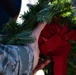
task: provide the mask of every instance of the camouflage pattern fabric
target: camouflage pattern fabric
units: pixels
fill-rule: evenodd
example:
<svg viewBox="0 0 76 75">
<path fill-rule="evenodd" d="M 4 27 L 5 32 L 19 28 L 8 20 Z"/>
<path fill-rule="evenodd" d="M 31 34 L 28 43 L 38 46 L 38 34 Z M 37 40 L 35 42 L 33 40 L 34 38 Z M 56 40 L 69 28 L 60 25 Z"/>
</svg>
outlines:
<svg viewBox="0 0 76 75">
<path fill-rule="evenodd" d="M 32 75 L 33 65 L 34 58 L 32 49 L 28 46 L 20 46 L 10 45 L 6 45 L 0 44 L 0 75 L 2 74 L 3 75 Z"/>
</svg>

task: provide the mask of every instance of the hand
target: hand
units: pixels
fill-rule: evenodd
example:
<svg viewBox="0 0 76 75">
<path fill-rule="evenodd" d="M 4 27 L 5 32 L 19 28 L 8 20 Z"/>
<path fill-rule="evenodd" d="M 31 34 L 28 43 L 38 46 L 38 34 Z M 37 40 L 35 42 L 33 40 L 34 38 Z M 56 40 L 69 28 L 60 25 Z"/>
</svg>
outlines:
<svg viewBox="0 0 76 75">
<path fill-rule="evenodd" d="M 42 69 L 52 61 L 49 59 L 44 60 L 46 59 L 41 59 L 40 57 L 38 64 L 34 70 L 33 69 L 33 74 L 35 74 L 38 70 Z"/>
</svg>

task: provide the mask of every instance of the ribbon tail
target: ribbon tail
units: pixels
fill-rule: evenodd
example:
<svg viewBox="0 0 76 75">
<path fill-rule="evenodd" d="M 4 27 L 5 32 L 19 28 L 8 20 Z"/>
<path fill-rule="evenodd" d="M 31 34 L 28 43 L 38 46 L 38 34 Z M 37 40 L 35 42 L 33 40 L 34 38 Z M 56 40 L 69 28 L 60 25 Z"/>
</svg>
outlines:
<svg viewBox="0 0 76 75">
<path fill-rule="evenodd" d="M 59 53 L 61 52 L 61 55 L 57 56 L 52 56 L 54 61 L 54 75 L 66 75 L 67 69 L 67 62 L 70 50 L 71 46 L 69 42 L 65 42 L 68 44 L 64 47 L 64 46 L 58 49 Z"/>
</svg>

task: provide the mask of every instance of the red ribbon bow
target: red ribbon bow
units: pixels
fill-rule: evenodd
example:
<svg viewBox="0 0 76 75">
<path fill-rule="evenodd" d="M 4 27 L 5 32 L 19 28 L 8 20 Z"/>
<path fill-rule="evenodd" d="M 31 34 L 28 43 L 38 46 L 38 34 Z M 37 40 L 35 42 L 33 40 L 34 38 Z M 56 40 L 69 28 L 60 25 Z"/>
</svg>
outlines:
<svg viewBox="0 0 76 75">
<path fill-rule="evenodd" d="M 54 61 L 54 75 L 66 75 L 67 67 L 67 61 L 68 57 L 71 47 L 71 45 L 69 41 L 72 40 L 76 40 L 76 34 L 75 30 L 73 30 L 69 31 L 68 29 L 68 25 L 67 24 L 62 26 L 60 26 L 58 21 L 56 19 L 56 21 L 49 23 L 51 24 L 48 23 L 42 31 L 39 39 L 39 46 L 41 53 L 43 53 L 45 55 L 52 57 Z"/>
</svg>

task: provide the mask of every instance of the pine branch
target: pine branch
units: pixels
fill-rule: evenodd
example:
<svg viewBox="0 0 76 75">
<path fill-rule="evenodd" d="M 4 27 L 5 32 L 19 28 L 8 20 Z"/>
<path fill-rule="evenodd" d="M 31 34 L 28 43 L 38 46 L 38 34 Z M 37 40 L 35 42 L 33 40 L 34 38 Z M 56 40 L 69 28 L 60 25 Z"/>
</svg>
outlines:
<svg viewBox="0 0 76 75">
<path fill-rule="evenodd" d="M 18 43 L 19 43 L 20 46 L 20 43 L 21 42 L 21 44 L 24 42 L 22 42 L 24 38 L 26 44 L 28 42 L 26 41 L 31 42 L 32 39 L 29 37 L 31 35 L 30 31 L 31 31 L 37 27 L 38 22 L 46 22 L 44 21 L 49 22 L 51 22 L 54 17 L 57 17 L 62 24 L 63 21 L 63 23 L 67 22 L 69 26 L 68 25 L 69 29 L 74 28 L 76 28 L 76 15 L 75 17 L 74 12 L 70 2 L 67 1 L 67 2 L 64 0 L 56 0 L 52 1 L 52 4 L 50 0 L 39 0 L 39 2 L 37 4 L 30 7 L 28 12 L 21 16 L 22 20 L 23 18 L 23 23 L 21 25 L 17 23 L 11 19 L 10 20 L 4 27 L 3 32 L 6 33 L 7 33 L 7 37 L 5 37 L 3 38 L 3 42 L 2 41 L 2 39 L 0 42 L 4 43 L 7 44 L 7 42 L 9 43 L 10 41 L 10 45 L 13 41 L 14 45 L 16 43 L 18 46 Z M 15 41 L 20 41 L 20 42 L 18 42 Z"/>
</svg>

